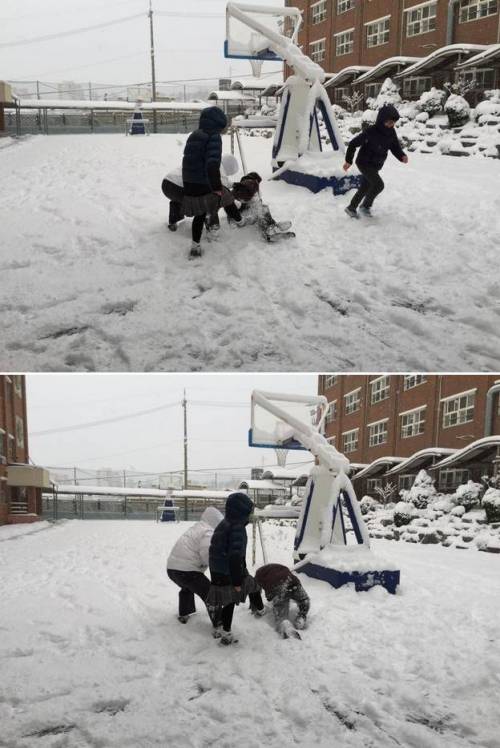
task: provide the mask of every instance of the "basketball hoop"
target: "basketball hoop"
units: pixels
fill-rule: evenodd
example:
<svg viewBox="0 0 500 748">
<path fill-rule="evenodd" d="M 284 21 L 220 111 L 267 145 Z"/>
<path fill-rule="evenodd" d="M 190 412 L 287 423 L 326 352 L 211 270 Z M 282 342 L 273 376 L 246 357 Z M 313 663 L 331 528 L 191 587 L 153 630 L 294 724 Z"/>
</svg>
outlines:
<svg viewBox="0 0 500 748">
<path fill-rule="evenodd" d="M 288 453 L 289 450 L 285 448 L 277 447 L 274 450 L 277 458 L 277 462 L 279 467 L 283 468 L 285 467 Z"/>
<path fill-rule="evenodd" d="M 249 61 L 251 65 L 253 76 L 256 78 L 260 78 L 263 64 L 264 61 L 261 59 L 250 59 Z"/>
</svg>

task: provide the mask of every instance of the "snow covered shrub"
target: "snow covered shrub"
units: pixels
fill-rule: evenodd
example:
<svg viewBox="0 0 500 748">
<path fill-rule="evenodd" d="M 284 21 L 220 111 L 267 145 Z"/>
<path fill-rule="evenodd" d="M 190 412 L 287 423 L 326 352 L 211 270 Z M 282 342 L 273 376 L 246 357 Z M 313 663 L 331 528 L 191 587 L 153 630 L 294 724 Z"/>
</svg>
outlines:
<svg viewBox="0 0 500 748">
<path fill-rule="evenodd" d="M 364 495 L 359 504 L 360 508 L 362 514 L 365 515 L 369 512 L 375 509 L 378 503 L 369 495 Z"/>
<path fill-rule="evenodd" d="M 415 117 L 416 121 L 423 123 L 427 122 L 430 116 L 427 112 L 421 112 Z"/>
<path fill-rule="evenodd" d="M 469 480 L 466 484 L 459 485 L 454 495 L 455 503 L 464 507 L 466 512 L 468 511 L 474 506 L 478 504 L 481 493 L 483 489 L 482 485 Z"/>
<path fill-rule="evenodd" d="M 411 489 L 401 491 L 400 494 L 403 501 L 411 503 L 416 509 L 426 509 L 431 499 L 432 499 L 438 494 L 434 486 L 434 482 L 430 475 L 424 470 L 420 470 L 416 477 L 413 485 Z"/>
<path fill-rule="evenodd" d="M 369 126 L 375 123 L 376 119 L 377 113 L 374 109 L 368 109 L 363 112 L 361 122 L 361 126 L 363 130 Z"/>
<path fill-rule="evenodd" d="M 363 94 L 357 91 L 354 91 L 351 96 L 345 95 L 342 97 L 342 101 L 345 103 L 347 108 L 350 113 L 353 113 L 358 110 L 360 106 L 363 99 Z"/>
<path fill-rule="evenodd" d="M 495 488 L 491 488 L 486 491 L 483 497 L 482 505 L 485 510 L 488 523 L 493 523 L 500 522 L 500 489 Z"/>
<path fill-rule="evenodd" d="M 384 104 L 392 104 L 396 106 L 402 102 L 398 87 L 393 82 L 391 78 L 386 78 L 383 83 L 378 95 L 374 100 L 376 106 L 372 108 L 380 109 Z"/>
<path fill-rule="evenodd" d="M 458 95 L 462 97 L 468 92 L 472 91 L 476 87 L 477 83 L 475 79 L 467 80 L 462 76 L 460 76 L 453 82 L 448 82 L 444 83 L 444 88 L 448 91 L 450 95 Z"/>
<path fill-rule="evenodd" d="M 442 112 L 447 93 L 443 90 L 433 87 L 429 90 L 422 93 L 417 103 L 418 109 L 422 112 L 426 112 L 431 117 L 436 114 Z"/>
<path fill-rule="evenodd" d="M 397 503 L 394 509 L 394 524 L 398 527 L 409 524 L 411 521 L 413 512 L 413 508 L 411 504 L 402 501 Z"/>
<path fill-rule="evenodd" d="M 467 101 L 461 95 L 452 94 L 446 101 L 444 108 L 449 120 L 450 127 L 460 127 L 470 120 L 470 107 Z"/>
</svg>

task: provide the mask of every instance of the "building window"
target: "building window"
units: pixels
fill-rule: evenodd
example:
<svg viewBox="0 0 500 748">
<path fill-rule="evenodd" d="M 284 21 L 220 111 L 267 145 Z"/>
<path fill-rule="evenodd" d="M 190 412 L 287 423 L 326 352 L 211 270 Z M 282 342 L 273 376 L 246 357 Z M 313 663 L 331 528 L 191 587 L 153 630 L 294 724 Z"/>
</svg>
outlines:
<svg viewBox="0 0 500 748">
<path fill-rule="evenodd" d="M 406 33 L 407 37 L 410 37 L 423 34 L 435 30 L 436 26 L 436 19 L 437 3 L 430 3 L 430 4 L 418 7 L 419 8 L 407 10 Z"/>
<path fill-rule="evenodd" d="M 312 25 L 318 24 L 326 20 L 327 16 L 327 4 L 326 0 L 320 0 L 320 1 L 311 6 L 311 19 Z"/>
<path fill-rule="evenodd" d="M 345 55 L 352 53 L 354 44 L 354 28 L 349 30 L 335 35 L 336 45 L 336 55 L 337 57 Z"/>
<path fill-rule="evenodd" d="M 359 428 L 343 433 L 343 450 L 346 454 L 354 452 L 358 449 L 359 439 Z"/>
<path fill-rule="evenodd" d="M 401 421 L 401 427 L 400 432 L 401 438 L 409 438 L 424 433 L 425 429 L 425 414 L 426 406 L 400 415 Z"/>
<path fill-rule="evenodd" d="M 403 95 L 408 98 L 414 97 L 415 98 L 420 97 L 423 92 L 431 89 L 431 77 L 420 76 L 416 77 L 405 78 L 403 81 Z"/>
<path fill-rule="evenodd" d="M 16 423 L 16 439 L 17 447 L 24 448 L 24 424 L 23 419 L 18 416 L 17 415 L 15 419 Z"/>
<path fill-rule="evenodd" d="M 18 375 L 14 376 L 14 389 L 16 394 L 20 397 L 22 397 L 22 376 Z"/>
<path fill-rule="evenodd" d="M 483 69 L 474 69 L 465 71 L 459 76 L 467 83 L 474 83 L 476 89 L 490 89 L 494 87 L 495 79 L 495 71 L 491 68 L 485 68 Z"/>
<path fill-rule="evenodd" d="M 366 24 L 366 43 L 368 48 L 370 48 L 386 44 L 389 40 L 390 16 Z"/>
<path fill-rule="evenodd" d="M 16 455 L 15 444 L 15 437 L 11 434 L 7 434 L 7 447 L 8 451 L 7 454 L 7 458 L 8 462 L 15 462 Z"/>
<path fill-rule="evenodd" d="M 404 474 L 399 476 L 398 481 L 398 486 L 399 490 L 407 490 L 411 489 L 415 479 L 415 475 L 411 474 Z"/>
<path fill-rule="evenodd" d="M 328 389 L 334 387 L 337 382 L 338 377 L 335 375 L 325 375 L 325 389 Z"/>
<path fill-rule="evenodd" d="M 339 87 L 334 90 L 334 96 L 335 102 L 340 103 L 342 103 L 344 99 L 344 96 L 348 96 L 349 92 L 349 91 L 348 87 Z"/>
<path fill-rule="evenodd" d="M 388 419 L 383 420 L 369 425 L 369 447 L 371 447 L 386 443 L 388 438 Z"/>
<path fill-rule="evenodd" d="M 360 396 L 361 388 L 359 388 L 347 394 L 344 397 L 345 409 L 345 413 L 348 414 L 353 413 L 359 410 L 360 406 Z"/>
<path fill-rule="evenodd" d="M 469 479 L 469 470 L 465 469 L 450 469 L 448 470 L 444 469 L 439 472 L 439 489 L 455 489 L 460 485 L 467 482 Z"/>
<path fill-rule="evenodd" d="M 324 60 L 326 51 L 326 39 L 322 39 L 317 41 L 313 42 L 309 44 L 310 50 L 309 55 L 312 61 L 316 63 L 319 63 Z"/>
<path fill-rule="evenodd" d="M 443 407 L 443 428 L 447 428 L 473 421 L 474 415 L 475 391 L 464 393 L 458 396 L 444 400 Z"/>
<path fill-rule="evenodd" d="M 404 385 L 403 387 L 405 391 L 416 387 L 428 381 L 425 375 L 404 375 Z"/>
<path fill-rule="evenodd" d="M 337 408 L 336 401 L 332 401 L 334 402 L 329 403 L 325 421 L 325 424 L 329 424 L 335 421 L 336 420 L 337 412 Z"/>
<path fill-rule="evenodd" d="M 383 376 L 371 382 L 371 404 L 374 404 L 388 398 L 390 390 L 390 381 L 388 376 Z"/>
<path fill-rule="evenodd" d="M 378 489 L 382 489 L 383 485 L 383 481 L 382 478 L 371 478 L 367 479 L 367 492 L 370 493 L 376 493 Z"/>
<path fill-rule="evenodd" d="M 337 0 L 337 15 L 343 14 L 344 13 L 353 8 L 354 8 L 354 0 Z"/>
<path fill-rule="evenodd" d="M 496 14 L 498 9 L 498 5 L 497 0 L 461 0 L 460 4 L 459 23 L 463 23 L 476 20 L 488 16 Z"/>
<path fill-rule="evenodd" d="M 380 91 L 382 85 L 381 82 L 365 84 L 365 98 L 376 98 Z"/>
</svg>

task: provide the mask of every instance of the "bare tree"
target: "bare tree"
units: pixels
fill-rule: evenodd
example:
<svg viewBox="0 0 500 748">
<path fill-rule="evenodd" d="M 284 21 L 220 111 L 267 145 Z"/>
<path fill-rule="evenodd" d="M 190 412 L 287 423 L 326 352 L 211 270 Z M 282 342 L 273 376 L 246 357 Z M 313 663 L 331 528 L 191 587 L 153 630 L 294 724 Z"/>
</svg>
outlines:
<svg viewBox="0 0 500 748">
<path fill-rule="evenodd" d="M 363 98 L 363 94 L 357 91 L 353 91 L 352 95 L 343 95 L 342 100 L 346 105 L 351 114 L 358 109 L 362 102 Z"/>
</svg>

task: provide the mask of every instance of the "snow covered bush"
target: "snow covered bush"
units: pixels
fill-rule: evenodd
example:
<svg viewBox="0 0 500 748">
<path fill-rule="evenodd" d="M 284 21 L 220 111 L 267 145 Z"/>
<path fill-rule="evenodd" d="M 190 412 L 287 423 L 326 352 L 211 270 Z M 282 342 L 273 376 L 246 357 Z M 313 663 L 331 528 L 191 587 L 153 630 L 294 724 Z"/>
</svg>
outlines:
<svg viewBox="0 0 500 748">
<path fill-rule="evenodd" d="M 454 495 L 454 500 L 456 504 L 464 507 L 467 512 L 474 506 L 478 504 L 483 488 L 481 484 L 469 480 L 466 484 L 463 484 L 458 487 Z"/>
<path fill-rule="evenodd" d="M 377 112 L 372 109 L 368 109 L 363 112 L 361 120 L 361 126 L 363 130 L 369 126 L 374 124 L 376 120 Z"/>
<path fill-rule="evenodd" d="M 394 509 L 394 513 L 393 517 L 395 526 L 398 527 L 409 524 L 411 521 L 413 513 L 413 508 L 411 504 L 402 501 L 397 503 Z"/>
<path fill-rule="evenodd" d="M 433 87 L 429 90 L 422 93 L 417 103 L 417 107 L 421 112 L 425 112 L 431 117 L 434 115 L 443 111 L 444 104 L 446 97 L 446 91 Z"/>
<path fill-rule="evenodd" d="M 453 93 L 446 101 L 444 108 L 449 120 L 450 127 L 460 127 L 470 120 L 470 107 L 467 101 L 461 96 Z"/>
<path fill-rule="evenodd" d="M 365 515 L 369 512 L 375 509 L 378 503 L 369 495 L 365 495 L 359 503 L 360 509 L 362 514 Z"/>
<path fill-rule="evenodd" d="M 386 78 L 383 83 L 377 98 L 368 100 L 374 103 L 374 105 L 368 105 L 373 109 L 379 109 L 386 104 L 392 104 L 396 106 L 402 103 L 402 99 L 399 93 L 399 88 L 393 82 L 391 78 Z"/>
<path fill-rule="evenodd" d="M 421 112 L 415 117 L 416 121 L 424 123 L 427 122 L 430 116 L 427 112 Z"/>
<path fill-rule="evenodd" d="M 486 491 L 483 498 L 482 505 L 486 513 L 486 516 L 488 523 L 493 523 L 500 522 L 500 489 L 495 488 L 491 488 Z"/>
<path fill-rule="evenodd" d="M 404 502 L 411 503 L 416 509 L 426 509 L 429 503 L 437 494 L 436 490 L 434 486 L 434 482 L 430 475 L 424 470 L 420 470 L 416 477 L 412 488 L 408 490 L 402 490 L 400 494 Z"/>
<path fill-rule="evenodd" d="M 353 113 L 359 109 L 363 98 L 363 94 L 357 91 L 354 91 L 351 96 L 345 95 L 342 97 L 342 101 L 345 103 L 347 108 L 350 113 Z"/>
</svg>

